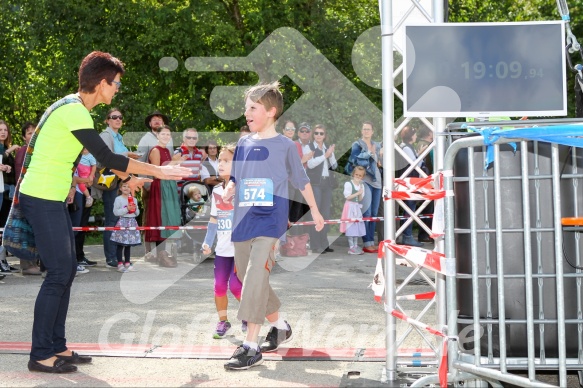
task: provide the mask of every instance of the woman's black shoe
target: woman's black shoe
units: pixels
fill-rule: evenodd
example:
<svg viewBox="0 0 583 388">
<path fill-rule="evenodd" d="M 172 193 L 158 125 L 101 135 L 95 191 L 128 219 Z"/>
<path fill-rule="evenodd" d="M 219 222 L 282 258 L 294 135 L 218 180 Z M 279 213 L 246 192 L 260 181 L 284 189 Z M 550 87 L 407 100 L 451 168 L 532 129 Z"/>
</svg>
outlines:
<svg viewBox="0 0 583 388">
<path fill-rule="evenodd" d="M 56 355 L 57 358 L 61 360 L 65 361 L 70 364 L 83 364 L 90 363 L 92 362 L 92 358 L 88 356 L 82 356 L 77 353 L 73 351 L 71 356 Z"/>
<path fill-rule="evenodd" d="M 68 363 L 61 359 L 57 359 L 52 366 L 46 366 L 38 362 L 33 360 L 29 360 L 28 365 L 28 369 L 32 372 L 55 373 L 69 373 L 77 371 L 77 367 L 74 365 Z"/>
</svg>

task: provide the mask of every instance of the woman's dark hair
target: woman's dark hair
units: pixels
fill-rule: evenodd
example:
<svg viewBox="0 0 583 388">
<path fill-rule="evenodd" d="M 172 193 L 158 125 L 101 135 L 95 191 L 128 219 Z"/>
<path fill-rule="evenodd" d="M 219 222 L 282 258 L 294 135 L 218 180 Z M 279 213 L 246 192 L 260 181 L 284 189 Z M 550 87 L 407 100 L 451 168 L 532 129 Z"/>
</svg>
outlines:
<svg viewBox="0 0 583 388">
<path fill-rule="evenodd" d="M 372 122 L 370 121 L 365 121 L 361 124 L 364 126 L 365 125 L 370 125 L 370 126 L 373 130 L 374 132 L 374 126 Z"/>
<path fill-rule="evenodd" d="M 105 116 L 105 119 L 106 121 L 113 112 L 118 112 L 122 113 L 120 109 L 116 107 L 111 107 L 107 112 Z"/>
<path fill-rule="evenodd" d="M 111 54 L 98 51 L 94 51 L 86 56 L 81 63 L 79 70 L 79 92 L 90 93 L 94 92 L 97 85 L 104 79 L 111 85 L 112 82 L 117 74 L 123 75 L 125 71 L 123 64 L 120 60 L 112 56 Z"/>
<path fill-rule="evenodd" d="M 157 134 L 161 132 L 162 129 L 168 129 L 171 133 L 172 131 L 172 130 L 170 126 L 163 124 L 165 125 L 162 125 L 153 129 L 153 131 L 157 133 Z"/>
<path fill-rule="evenodd" d="M 207 145 L 205 145 L 204 149 L 207 155 L 209 154 L 208 149 L 209 146 L 213 145 L 217 147 L 217 156 L 220 154 L 221 148 L 222 147 L 218 146 L 217 142 L 213 140 L 209 140 Z"/>
<path fill-rule="evenodd" d="M 10 127 L 6 121 L 2 120 L 0 120 L 0 124 L 2 124 L 6 125 L 7 129 L 7 137 L 5 141 L 4 140 L 4 145 L 7 149 L 8 148 L 12 145 L 12 137 L 10 129 Z"/>
<path fill-rule="evenodd" d="M 290 119 L 283 121 L 280 128 L 282 132 L 284 131 L 287 124 L 288 123 L 292 123 L 295 129 L 296 128 L 297 130 L 297 126 L 296 122 Z"/>
<path fill-rule="evenodd" d="M 413 137 L 416 133 L 416 131 L 413 127 L 407 126 L 405 126 L 401 131 L 400 135 L 401 137 L 402 142 L 407 143 L 407 144 L 412 142 Z"/>
<path fill-rule="evenodd" d="M 25 122 L 21 128 L 21 134 L 23 139 L 24 139 L 26 134 L 27 130 L 31 127 L 35 129 L 36 129 L 36 124 L 35 124 L 31 122 Z"/>
</svg>

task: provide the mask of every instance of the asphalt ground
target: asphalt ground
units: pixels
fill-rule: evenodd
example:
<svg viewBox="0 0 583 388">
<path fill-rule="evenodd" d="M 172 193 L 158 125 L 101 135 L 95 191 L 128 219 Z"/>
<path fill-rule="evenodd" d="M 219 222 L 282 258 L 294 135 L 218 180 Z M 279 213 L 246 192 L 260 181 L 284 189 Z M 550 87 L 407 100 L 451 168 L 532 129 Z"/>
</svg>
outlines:
<svg viewBox="0 0 583 388">
<path fill-rule="evenodd" d="M 236 317 L 237 301 L 231 297 L 229 303 L 229 319 L 234 326 L 224 339 L 217 340 L 212 338 L 217 319 L 213 295 L 213 258 L 195 264 L 191 254 L 180 254 L 178 268 L 163 268 L 143 261 L 143 248 L 132 248 L 132 257 L 137 273 L 122 273 L 106 267 L 101 246 L 86 246 L 87 257 L 99 263 L 86 274 L 79 274 L 73 285 L 67 325 L 68 348 L 94 357 L 92 364 L 81 366 L 76 374 L 52 375 L 28 372 L 27 366 L 34 302 L 43 278 L 14 274 L 0 281 L 0 369 L 0 386 L 336 386 L 379 386 L 386 354 L 385 343 L 385 314 L 382 305 L 374 301 L 370 287 L 377 262 L 376 254 L 348 255 L 346 239 L 340 236 L 333 244 L 334 252 L 321 255 L 312 254 L 304 258 L 281 258 L 272 272 L 270 281 L 283 303 L 281 312 L 292 326 L 295 336 L 275 353 L 264 353 L 264 363 L 247 371 L 225 371 L 223 365 L 243 339 L 239 321 Z M 408 286 L 411 293 L 430 292 L 429 286 L 419 277 Z M 401 346 L 406 349 L 426 348 L 421 340 L 412 339 Z M 399 282 L 411 273 L 411 268 L 397 266 L 396 276 Z M 415 309 L 413 302 L 404 301 L 403 306 Z M 409 326 L 397 324 L 399 334 Z M 266 324 L 260 333 L 263 337 L 269 328 Z M 431 313 L 425 317 L 431 323 Z"/>
</svg>

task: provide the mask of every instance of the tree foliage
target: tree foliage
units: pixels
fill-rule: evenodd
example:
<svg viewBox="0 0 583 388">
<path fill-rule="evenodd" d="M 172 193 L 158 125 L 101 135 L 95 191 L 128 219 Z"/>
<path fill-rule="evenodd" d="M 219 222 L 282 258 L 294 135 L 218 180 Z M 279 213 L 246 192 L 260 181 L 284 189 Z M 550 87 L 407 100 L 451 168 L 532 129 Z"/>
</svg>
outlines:
<svg viewBox="0 0 583 388">
<path fill-rule="evenodd" d="M 113 102 L 125 113 L 125 131 L 144 131 L 143 118 L 156 108 L 170 115 L 177 130 L 193 125 L 201 130 L 236 131 L 243 123 L 242 119 L 232 121 L 219 119 L 210 108 L 211 91 L 217 86 L 254 84 L 258 74 L 246 71 L 220 72 L 191 72 L 183 64 L 188 57 L 246 57 L 274 31 L 281 27 L 292 27 L 298 30 L 346 76 L 362 88 L 380 108 L 380 92 L 359 82 L 351 63 L 351 50 L 355 40 L 365 30 L 379 24 L 378 10 L 373 2 L 361 0 L 286 0 L 275 2 L 268 0 L 138 0 L 113 2 L 106 0 L 83 2 L 68 0 L 10 0 L 0 5 L 0 49 L 4 54 L 0 67 L 0 114 L 13 126 L 28 120 L 37 119 L 51 102 L 64 95 L 76 91 L 77 83 L 76 75 L 80 61 L 89 52 L 95 50 L 107 51 L 120 58 L 127 68 L 122 81 L 123 86 Z M 284 84 L 287 107 L 302 95 L 302 91 L 286 78 Z M 163 56 L 176 58 L 179 66 L 173 71 L 162 71 L 158 63 Z M 92 112 L 97 124 L 101 126 L 106 106 L 100 106 Z"/>
<path fill-rule="evenodd" d="M 211 92 L 218 86 L 254 84 L 262 74 L 251 71 L 192 72 L 184 66 L 188 57 L 218 57 L 245 58 L 253 53 L 269 36 L 282 27 L 290 27 L 297 30 L 377 108 L 381 109 L 381 90 L 355 70 L 352 62 L 355 58 L 378 72 L 380 65 L 380 49 L 369 42 L 362 45 L 363 49 L 353 53 L 354 44 L 362 34 L 380 23 L 377 1 L 363 0 L 171 0 L 84 1 L 62 0 L 3 0 L 0 4 L 0 51 L 3 55 L 0 64 L 0 116 L 15 128 L 27 120 L 37 120 L 51 102 L 77 89 L 77 66 L 86 54 L 94 50 L 108 51 L 123 60 L 127 71 L 122 80 L 123 86 L 113 103 L 125 113 L 125 131 L 144 131 L 143 118 L 156 108 L 170 115 L 177 131 L 193 125 L 203 131 L 236 131 L 243 123 L 242 118 L 231 120 L 218 117 L 212 109 Z M 449 18 L 450 22 L 518 21 L 560 19 L 555 3 L 544 0 L 450 0 Z M 318 120 L 334 127 L 351 125 L 338 110 L 315 104 L 312 113 L 302 117 L 294 117 L 295 121 Z M 282 77 L 287 108 L 306 93 L 292 77 Z M 572 17 L 573 32 L 579 37 L 583 36 L 583 29 L 579 23 L 582 9 L 579 2 L 569 4 Z M 175 57 L 179 66 L 172 72 L 160 69 L 160 58 Z M 338 94 L 344 89 L 327 81 L 312 87 Z M 102 127 L 106 106 L 99 106 L 92 112 L 98 127 Z M 574 96 L 569 96 L 570 105 L 574 106 Z M 574 57 L 575 64 L 583 61 Z M 334 95 L 337 101 L 343 96 Z"/>
</svg>

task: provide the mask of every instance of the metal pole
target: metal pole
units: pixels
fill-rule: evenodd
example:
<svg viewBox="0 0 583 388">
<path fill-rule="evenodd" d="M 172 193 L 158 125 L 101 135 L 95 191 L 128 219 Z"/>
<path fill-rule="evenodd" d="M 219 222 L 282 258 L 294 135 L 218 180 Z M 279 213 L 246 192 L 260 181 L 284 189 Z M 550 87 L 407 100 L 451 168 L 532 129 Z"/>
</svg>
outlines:
<svg viewBox="0 0 583 388">
<path fill-rule="evenodd" d="M 379 0 L 381 17 L 382 69 L 382 100 L 383 122 L 383 142 L 384 146 L 383 159 L 383 166 L 394 166 L 394 113 L 393 42 L 393 27 L 392 0 Z M 385 254 L 385 258 L 386 334 L 386 363 L 383 378 L 389 381 L 397 380 L 396 318 L 389 313 L 396 307 L 395 264 L 394 253 L 387 249 Z M 384 232 L 385 238 L 395 240 L 395 223 L 390 221 L 395 218 L 394 201 L 390 200 L 384 207 L 384 219 L 389 221 L 384 222 Z M 384 168 L 384 187 L 391 187 L 394 177 L 394 172 L 392 168 Z"/>
<path fill-rule="evenodd" d="M 433 121 L 435 132 L 434 141 L 436 141 L 434 164 L 434 170 L 437 171 L 443 170 L 443 165 L 445 150 L 445 137 L 440 135 L 445 131 L 446 125 L 446 121 L 444 117 L 436 118 Z M 445 296 L 446 295 L 445 276 L 437 273 L 436 278 L 437 312 L 437 322 L 440 328 L 444 328 L 447 324 Z M 433 0 L 433 23 L 440 24 L 444 24 L 444 4 L 443 0 Z M 444 252 L 444 243 L 443 239 L 437 240 L 436 249 L 439 252 Z"/>
<path fill-rule="evenodd" d="M 553 198 L 553 214 L 555 234 L 556 293 L 557 307 L 557 320 L 559 364 L 559 386 L 563 387 L 567 387 L 566 352 L 565 308 L 564 276 L 563 263 L 563 240 L 561 218 L 561 194 L 560 181 L 561 177 L 559 151 L 559 144 L 552 144 L 552 176 Z M 569 339 L 571 342 L 575 339 Z"/>
</svg>

